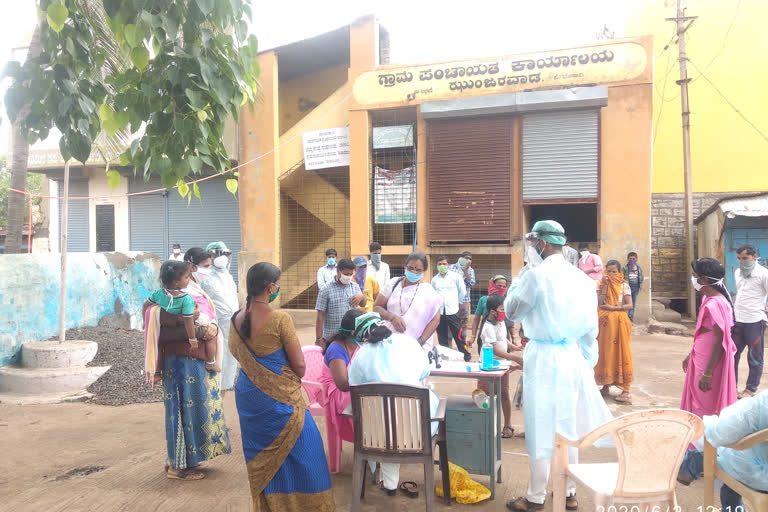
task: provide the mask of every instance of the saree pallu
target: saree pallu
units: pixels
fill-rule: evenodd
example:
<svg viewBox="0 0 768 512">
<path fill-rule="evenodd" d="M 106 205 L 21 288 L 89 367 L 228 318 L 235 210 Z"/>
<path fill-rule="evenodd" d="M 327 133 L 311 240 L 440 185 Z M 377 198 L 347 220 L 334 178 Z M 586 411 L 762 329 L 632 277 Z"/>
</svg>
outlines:
<svg viewBox="0 0 768 512">
<path fill-rule="evenodd" d="M 243 448 L 255 511 L 305 511 L 318 512 L 335 511 L 335 502 L 331 487 L 330 475 L 321 437 L 301 394 L 301 381 L 290 368 L 283 346 L 265 356 L 257 356 L 246 344 L 233 324 L 230 330 L 229 348 L 242 367 L 235 385 L 235 400 L 240 420 Z M 267 320 L 259 335 L 268 328 L 271 320 L 281 312 L 274 312 Z"/>
<path fill-rule="evenodd" d="M 631 336 L 632 324 L 626 311 L 609 311 L 600 309 L 598 312 L 599 324 L 598 344 L 599 348 L 599 357 L 598 362 L 594 369 L 596 382 L 599 386 L 616 385 L 624 391 L 629 392 L 631 383 L 634 379 L 633 362 L 631 348 Z M 605 304 L 611 306 L 618 306 L 623 304 L 623 297 L 628 290 L 622 277 L 613 278 L 609 276 L 609 281 L 605 286 Z"/>
<path fill-rule="evenodd" d="M 206 371 L 202 360 L 181 357 L 174 353 L 169 353 L 164 356 L 163 375 L 167 452 L 167 464 L 174 469 L 183 469 L 195 467 L 201 462 L 232 451 L 224 419 L 223 408 L 217 374 L 211 371 Z"/>
<path fill-rule="evenodd" d="M 721 410 L 737 401 L 737 395 L 734 362 L 736 347 L 731 335 L 731 329 L 734 323 L 732 308 L 726 299 L 721 296 L 703 297 L 700 308 L 686 375 L 680 409 L 688 411 L 702 418 L 706 415 L 719 415 Z M 699 387 L 699 382 L 708 364 L 716 338 L 713 328 L 717 324 L 723 333 L 722 344 L 724 351 L 722 357 L 712 371 L 711 390 L 704 392 Z M 701 333 L 702 327 L 711 329 L 707 332 Z"/>
</svg>

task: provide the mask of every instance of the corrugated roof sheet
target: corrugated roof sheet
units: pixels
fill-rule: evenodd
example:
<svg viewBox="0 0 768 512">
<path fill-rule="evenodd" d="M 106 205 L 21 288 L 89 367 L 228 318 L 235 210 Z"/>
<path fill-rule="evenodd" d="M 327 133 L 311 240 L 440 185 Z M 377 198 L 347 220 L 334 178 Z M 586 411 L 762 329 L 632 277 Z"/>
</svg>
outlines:
<svg viewBox="0 0 768 512">
<path fill-rule="evenodd" d="M 737 198 L 724 200 L 719 203 L 719 206 L 727 218 L 733 218 L 737 216 L 746 216 L 751 217 L 768 216 L 768 194 L 758 196 Z"/>
</svg>

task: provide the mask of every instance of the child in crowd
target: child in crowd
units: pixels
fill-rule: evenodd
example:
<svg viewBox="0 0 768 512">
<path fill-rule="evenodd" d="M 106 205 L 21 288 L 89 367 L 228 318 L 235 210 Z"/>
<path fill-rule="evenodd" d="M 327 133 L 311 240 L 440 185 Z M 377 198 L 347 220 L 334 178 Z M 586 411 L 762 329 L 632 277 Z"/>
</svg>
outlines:
<svg viewBox="0 0 768 512">
<path fill-rule="evenodd" d="M 160 280 L 163 287 L 152 292 L 148 299 L 151 303 L 156 304 L 169 314 L 182 316 L 191 347 L 196 350 L 199 345 L 194 325 L 208 325 L 212 321 L 208 314 L 199 312 L 198 307 L 193 297 L 183 290 L 189 285 L 191 277 L 190 263 L 168 260 L 161 265 L 160 272 Z M 221 371 L 216 361 L 217 339 L 213 337 L 209 339 L 203 339 L 203 343 L 206 360 L 206 370 Z M 197 319 L 194 318 L 197 311 Z"/>
</svg>

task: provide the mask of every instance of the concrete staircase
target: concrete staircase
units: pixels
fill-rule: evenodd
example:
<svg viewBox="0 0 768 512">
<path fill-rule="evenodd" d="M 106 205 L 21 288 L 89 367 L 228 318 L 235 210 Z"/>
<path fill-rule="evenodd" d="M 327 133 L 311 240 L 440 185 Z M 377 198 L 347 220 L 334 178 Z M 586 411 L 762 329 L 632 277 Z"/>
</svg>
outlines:
<svg viewBox="0 0 768 512">
<path fill-rule="evenodd" d="M 85 400 L 93 396 L 85 390 L 108 370 L 111 366 L 93 367 L 86 366 L 94 357 L 98 349 L 97 342 L 77 340 L 61 343 L 53 341 L 25 342 L 22 347 L 20 364 L 7 366 L 0 368 L 0 403 L 12 403 L 21 405 L 30 404 L 54 403 Z"/>
</svg>

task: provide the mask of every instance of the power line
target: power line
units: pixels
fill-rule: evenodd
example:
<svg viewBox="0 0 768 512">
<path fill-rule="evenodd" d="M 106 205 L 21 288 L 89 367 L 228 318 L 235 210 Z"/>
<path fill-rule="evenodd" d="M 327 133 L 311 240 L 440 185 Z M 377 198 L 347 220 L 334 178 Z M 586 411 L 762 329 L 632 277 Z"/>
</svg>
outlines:
<svg viewBox="0 0 768 512">
<path fill-rule="evenodd" d="M 703 77 L 732 109 L 746 122 L 768 143 L 768 136 L 763 132 L 750 120 L 739 110 L 709 78 L 690 58 L 689 61 L 694 68 L 699 72 L 701 77 Z"/>
</svg>

